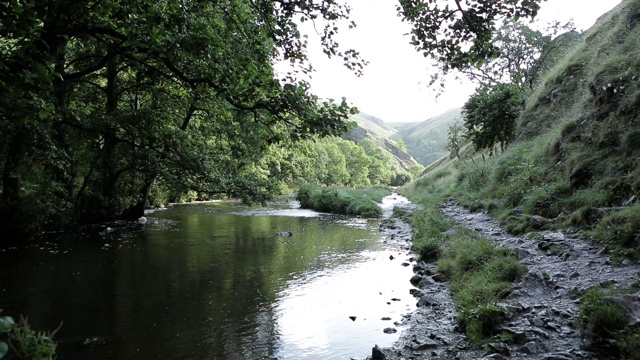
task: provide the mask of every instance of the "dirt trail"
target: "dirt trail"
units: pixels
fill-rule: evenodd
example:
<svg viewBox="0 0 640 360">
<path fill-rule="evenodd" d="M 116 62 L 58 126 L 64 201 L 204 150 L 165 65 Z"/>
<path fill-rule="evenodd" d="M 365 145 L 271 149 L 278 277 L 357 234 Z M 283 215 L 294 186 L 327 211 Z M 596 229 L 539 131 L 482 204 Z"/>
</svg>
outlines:
<svg viewBox="0 0 640 360">
<path fill-rule="evenodd" d="M 433 264 L 417 264 L 414 268 L 424 280 L 419 281 L 417 297 L 423 303 L 405 322 L 407 328 L 394 348 L 383 350 L 387 359 L 502 359 L 506 358 L 543 360 L 596 359 L 595 355 L 586 350 L 578 326 L 578 294 L 592 286 L 625 288 L 639 279 L 640 267 L 628 264 L 623 267 L 613 266 L 609 258 L 600 247 L 594 246 L 587 241 L 562 232 L 542 231 L 531 237 L 516 237 L 506 233 L 494 219 L 483 213 L 472 213 L 451 201 L 440 206 L 445 216 L 461 226 L 474 230 L 482 236 L 496 241 L 498 245 L 514 249 L 520 261 L 528 266 L 529 274 L 524 280 L 514 286 L 509 294 L 500 305 L 507 311 L 508 319 L 503 326 L 503 330 L 512 335 L 513 342 L 489 344 L 490 351 L 482 352 L 470 346 L 462 334 L 455 327 L 455 310 L 445 281 L 440 283 Z M 631 296 L 632 307 L 640 308 L 640 295 Z"/>
</svg>

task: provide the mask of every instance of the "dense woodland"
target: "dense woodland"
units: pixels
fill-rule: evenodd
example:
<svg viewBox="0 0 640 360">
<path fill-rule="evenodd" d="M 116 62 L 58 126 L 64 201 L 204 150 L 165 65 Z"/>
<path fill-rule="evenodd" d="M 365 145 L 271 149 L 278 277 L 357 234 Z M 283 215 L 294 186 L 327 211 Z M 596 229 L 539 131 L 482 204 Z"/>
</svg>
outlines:
<svg viewBox="0 0 640 360">
<path fill-rule="evenodd" d="M 0 215 L 3 230 L 29 233 L 43 229 L 58 229 L 70 224 L 140 217 L 153 191 L 163 192 L 158 198 L 177 199 L 195 191 L 200 197 L 230 196 L 250 201 L 265 201 L 282 187 L 272 180 L 296 169 L 278 169 L 282 159 L 270 160 L 268 155 L 291 150 L 294 142 L 309 138 L 340 135 L 350 126 L 346 119 L 357 110 L 343 102 L 324 101 L 313 95 L 303 77 L 312 70 L 306 56 L 306 41 L 297 28 L 298 22 L 316 21 L 324 53 L 341 60 L 358 75 L 366 64 L 355 50 L 339 48 L 334 38 L 339 27 L 350 27 L 348 6 L 332 0 L 316 1 L 312 0 L 138 1 L 9 1 L 0 4 L 0 117 L 2 180 Z M 443 36 L 478 43 L 491 31 L 494 18 L 536 15 L 537 2 L 511 0 L 495 5 L 476 3 L 454 18 L 446 14 L 450 11 L 422 1 L 400 1 L 399 14 L 415 24 L 413 45 L 431 52 L 434 58 L 450 59 L 453 67 L 495 53 L 487 44 L 464 51 L 456 42 L 439 44 Z M 387 182 L 387 171 L 371 170 L 361 179 L 329 169 L 326 175 L 294 174 L 290 179 L 316 177 L 320 182 L 349 185 Z M 280 75 L 274 71 L 274 63 L 289 62 L 291 71 Z M 443 18 L 442 29 L 428 27 L 429 19 Z M 318 153 L 332 153 L 332 144 Z M 303 153 L 306 145 L 296 145 Z M 482 15 L 471 23 L 468 19 Z"/>
</svg>

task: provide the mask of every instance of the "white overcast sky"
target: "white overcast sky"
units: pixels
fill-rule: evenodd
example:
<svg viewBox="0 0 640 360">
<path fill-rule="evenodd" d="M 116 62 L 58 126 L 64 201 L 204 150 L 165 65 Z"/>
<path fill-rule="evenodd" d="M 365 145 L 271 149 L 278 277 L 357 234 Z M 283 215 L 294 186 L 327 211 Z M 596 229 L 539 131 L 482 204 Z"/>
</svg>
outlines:
<svg viewBox="0 0 640 360">
<path fill-rule="evenodd" d="M 395 9 L 398 1 L 386 0 L 346 0 L 352 8 L 351 19 L 357 23 L 356 29 L 348 30 L 346 26 L 342 27 L 338 41 L 343 49 L 356 48 L 369 63 L 362 77 L 357 77 L 344 67 L 339 59 L 328 59 L 320 50 L 319 45 L 312 42 L 318 38 L 310 34 L 309 58 L 316 71 L 310 81 L 313 93 L 324 98 L 332 98 L 338 100 L 343 97 L 361 111 L 381 118 L 387 122 L 410 122 L 422 121 L 452 108 L 462 106 L 474 89 L 473 85 L 449 81 L 444 94 L 436 100 L 432 90 L 427 87 L 432 68 L 428 59 L 424 57 L 409 44 L 409 36 L 410 26 L 399 18 Z M 621 0 L 547 0 L 541 4 L 541 9 L 537 18 L 544 21 L 559 20 L 563 22 L 573 19 L 579 30 L 587 29 L 603 14 L 619 4 Z"/>
</svg>

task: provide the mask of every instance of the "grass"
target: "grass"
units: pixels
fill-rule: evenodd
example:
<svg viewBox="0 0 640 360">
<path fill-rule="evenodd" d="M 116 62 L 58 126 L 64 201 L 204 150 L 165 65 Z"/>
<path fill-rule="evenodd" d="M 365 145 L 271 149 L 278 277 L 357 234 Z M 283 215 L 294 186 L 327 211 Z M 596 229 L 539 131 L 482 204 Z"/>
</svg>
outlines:
<svg viewBox="0 0 640 360">
<path fill-rule="evenodd" d="M 591 349 L 606 358 L 640 359 L 640 354 L 637 350 L 640 346 L 640 331 L 628 324 L 628 316 L 624 310 L 609 298 L 635 292 L 637 290 L 615 291 L 609 291 L 599 288 L 593 288 L 586 291 L 583 295 L 580 307 L 580 322 L 583 332 L 590 341 Z"/>
<path fill-rule="evenodd" d="M 347 189 L 325 188 L 310 184 L 305 184 L 299 188 L 296 198 L 300 201 L 302 207 L 313 209 L 318 211 L 349 215 L 359 215 L 365 217 L 378 217 L 382 215 L 382 210 L 374 201 L 380 202 L 384 196 L 391 194 L 391 191 L 385 188 L 377 187 L 366 189 Z"/>
<path fill-rule="evenodd" d="M 453 226 L 443 215 L 438 205 L 447 199 L 456 189 L 461 168 L 450 166 L 436 169 L 419 180 L 401 190 L 403 194 L 422 205 L 422 209 L 413 213 L 410 220 L 414 230 L 414 251 L 420 254 L 421 261 L 437 262 L 438 271 L 451 281 L 451 289 L 458 312 L 458 325 L 465 331 L 472 342 L 482 344 L 498 333 L 498 329 L 504 318 L 504 312 L 497 304 L 514 282 L 521 278 L 527 271 L 526 267 L 518 263 L 512 251 L 499 248 L 491 241 L 479 237 L 475 232 Z"/>
<path fill-rule="evenodd" d="M 466 229 L 457 228 L 446 244 L 442 259 L 438 263 L 438 271 L 447 276 L 451 282 L 451 288 L 459 313 L 457 321 L 460 327 L 465 330 L 471 342 L 479 344 L 485 342 L 491 337 L 499 333 L 498 326 L 502 321 L 504 316 L 503 310 L 496 305 L 505 295 L 514 282 L 520 280 L 527 272 L 527 268 L 517 261 L 512 250 L 496 247 L 494 243 L 486 239 L 480 238 L 476 233 Z"/>
<path fill-rule="evenodd" d="M 595 28 L 584 34 L 583 41 L 568 51 L 567 56 L 550 69 L 531 92 L 526 107 L 518 120 L 516 139 L 504 152 L 491 156 L 465 146 L 460 159 L 443 158 L 429 165 L 420 179 L 402 188 L 403 193 L 425 208 L 413 214 L 412 222 L 416 232 L 414 246 L 424 259 L 438 262 L 438 269 L 449 277 L 459 313 L 459 323 L 475 342 L 493 334 L 503 315 L 496 302 L 522 270 L 508 250 L 496 249 L 494 245 L 467 232 L 452 228 L 436 206 L 449 198 L 471 209 L 486 211 L 500 220 L 506 230 L 518 234 L 545 229 L 578 230 L 615 254 L 634 260 L 640 260 L 640 200 L 635 198 L 640 196 L 640 122 L 636 112 L 640 106 L 640 25 L 632 15 L 640 12 L 640 0 L 631 0 L 623 3 L 621 10 L 604 17 Z M 603 330 L 595 336 L 602 339 L 601 344 L 614 344 L 622 358 L 639 358 L 636 350 L 640 345 L 640 333 L 620 326 L 617 310 L 604 302 L 602 293 L 589 292 L 584 295 L 582 308 L 585 332 Z M 532 229 L 539 224 L 543 229 Z"/>
</svg>

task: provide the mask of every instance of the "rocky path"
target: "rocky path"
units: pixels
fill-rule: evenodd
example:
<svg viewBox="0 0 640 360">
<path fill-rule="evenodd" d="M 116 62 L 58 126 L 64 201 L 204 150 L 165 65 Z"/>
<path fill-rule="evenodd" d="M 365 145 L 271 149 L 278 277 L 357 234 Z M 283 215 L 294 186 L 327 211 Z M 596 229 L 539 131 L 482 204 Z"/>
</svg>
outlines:
<svg viewBox="0 0 640 360">
<path fill-rule="evenodd" d="M 463 335 L 456 330 L 454 306 L 445 282 L 441 282 L 433 264 L 416 264 L 414 268 L 416 275 L 411 281 L 418 287 L 412 291 L 418 300 L 418 308 L 405 322 L 407 328 L 394 348 L 382 350 L 386 359 L 518 359 L 553 360 L 596 359 L 594 354 L 586 351 L 578 326 L 578 312 L 579 294 L 586 289 L 593 286 L 626 288 L 640 278 L 640 267 L 630 264 L 620 267 L 614 266 L 601 248 L 592 245 L 587 241 L 560 232 L 544 231 L 525 237 L 515 237 L 505 232 L 495 220 L 483 213 L 473 213 L 451 202 L 441 205 L 442 213 L 459 225 L 474 230 L 484 237 L 495 240 L 498 245 L 514 249 L 520 261 L 528 267 L 529 275 L 514 287 L 501 305 L 507 311 L 508 319 L 503 326 L 504 331 L 511 334 L 513 342 L 488 344 L 489 351 L 481 351 L 470 346 Z M 625 297 L 625 306 L 632 308 L 631 316 L 640 317 L 640 295 Z"/>
</svg>

